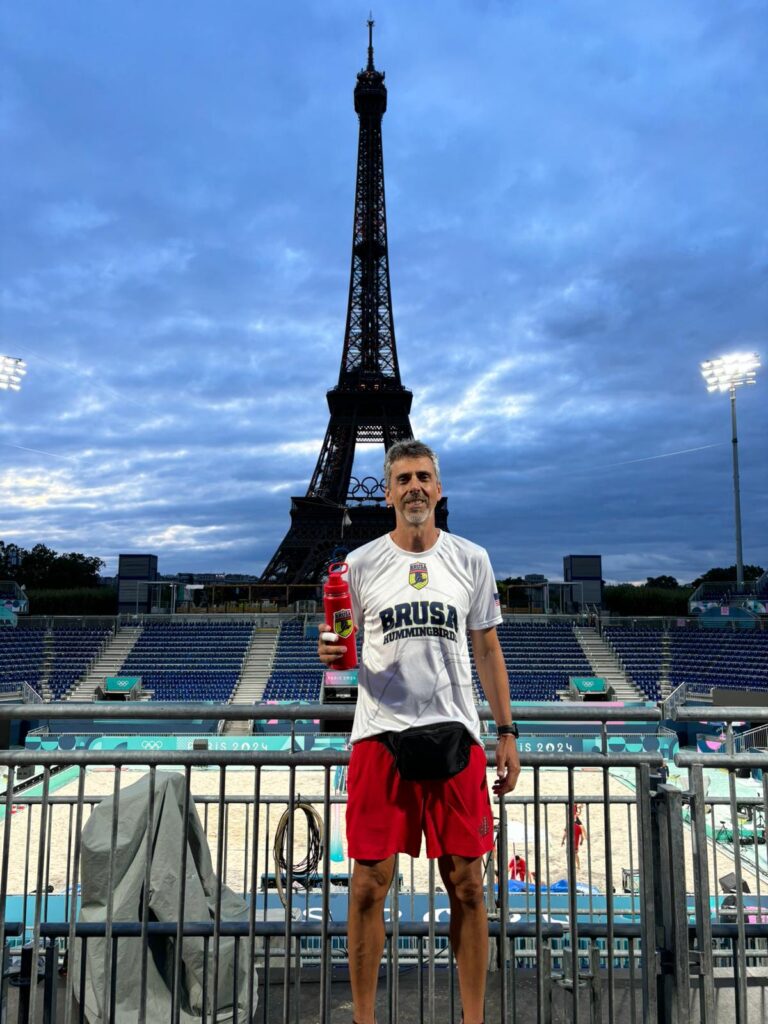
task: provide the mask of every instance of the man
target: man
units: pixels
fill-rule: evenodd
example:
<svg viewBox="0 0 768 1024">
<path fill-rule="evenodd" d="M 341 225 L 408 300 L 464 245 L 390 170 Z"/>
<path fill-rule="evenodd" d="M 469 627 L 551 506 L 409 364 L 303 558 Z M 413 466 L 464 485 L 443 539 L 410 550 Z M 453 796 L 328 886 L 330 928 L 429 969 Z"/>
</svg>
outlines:
<svg viewBox="0 0 768 1024">
<path fill-rule="evenodd" d="M 575 868 L 580 871 L 580 863 L 579 850 L 582 843 L 587 841 L 587 832 L 580 818 L 581 804 L 575 803 L 573 809 L 573 817 L 572 822 L 575 859 Z M 565 845 L 567 838 L 568 831 L 565 827 L 561 843 L 561 847 Z"/>
<path fill-rule="evenodd" d="M 474 701 L 467 637 L 469 633 L 478 674 L 499 730 L 496 795 L 513 791 L 520 772 L 507 673 L 495 627 L 502 621 L 494 575 L 485 550 L 435 526 L 435 508 L 442 494 L 437 456 L 418 440 L 395 443 L 387 453 L 384 468 L 387 504 L 395 510 L 396 530 L 350 553 L 348 574 L 355 622 L 365 630 L 348 778 L 347 835 L 349 856 L 354 859 L 349 908 L 349 958 L 355 1024 L 373 1024 L 377 977 L 385 940 L 383 908 L 398 852 L 419 855 L 423 827 L 429 857 L 435 857 L 451 903 L 451 942 L 456 957 L 465 1024 L 482 1024 L 489 935 L 483 893 L 482 857 L 493 848 L 494 832 L 478 716 Z M 466 766 L 450 777 L 427 781 L 404 779 L 397 741 L 448 723 L 461 723 L 467 731 Z M 329 667 L 345 648 L 321 636 L 330 627 L 321 626 L 319 657 Z"/>
</svg>

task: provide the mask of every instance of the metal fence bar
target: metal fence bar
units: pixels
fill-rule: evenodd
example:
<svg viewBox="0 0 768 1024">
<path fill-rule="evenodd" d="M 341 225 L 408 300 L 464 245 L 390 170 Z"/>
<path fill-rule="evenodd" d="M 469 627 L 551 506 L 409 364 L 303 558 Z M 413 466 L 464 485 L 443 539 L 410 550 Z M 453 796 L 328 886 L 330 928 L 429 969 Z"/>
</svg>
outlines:
<svg viewBox="0 0 768 1024">
<path fill-rule="evenodd" d="M 253 827 L 251 849 L 251 873 L 249 909 L 248 916 L 248 935 L 249 939 L 248 952 L 247 1011 L 249 1022 L 253 1017 L 256 993 L 255 989 L 253 965 L 255 957 L 256 894 L 258 889 L 258 859 L 260 819 L 259 813 L 261 792 L 261 769 L 256 768 L 254 772 L 254 781 L 253 800 L 254 804 Z"/>
<path fill-rule="evenodd" d="M 74 967 L 73 956 L 75 949 L 75 929 L 76 915 L 75 910 L 78 892 L 82 825 L 85 785 L 85 769 L 81 767 L 78 771 L 78 783 L 74 846 L 74 859 L 72 875 L 72 898 L 69 909 L 70 921 L 67 947 L 69 968 L 67 975 L 65 1002 L 65 1024 L 70 1024 L 73 997 L 74 993 Z M 3 894 L 8 891 L 4 884 L 0 890 Z M 140 1020 L 140 1024 L 145 1024 L 145 1020 Z"/>
<path fill-rule="evenodd" d="M 503 794 L 499 799 L 499 826 L 497 840 L 498 860 L 498 897 L 497 902 L 499 921 L 508 921 L 508 898 L 509 856 L 507 830 L 507 807 L 506 798 Z M 506 1020 L 509 1012 L 509 994 L 507 972 L 507 961 L 508 957 L 507 938 L 502 929 L 498 952 L 500 964 L 499 991 L 500 1005 L 500 1018 L 502 1022 Z M 493 881 L 490 885 L 489 899 L 493 894 Z M 493 856 L 491 854 L 491 879 L 494 874 L 492 866 Z"/>
<path fill-rule="evenodd" d="M 573 768 L 569 766 L 567 783 L 568 799 L 566 810 L 567 849 L 568 865 L 568 883 L 569 923 L 571 950 L 571 1018 L 574 1024 L 579 1024 L 580 1019 L 579 1004 L 579 935 L 576 890 L 576 852 L 573 822 L 575 815 L 574 805 L 575 795 Z"/>
<path fill-rule="evenodd" d="M 736 883 L 737 917 L 737 955 L 734 959 L 736 1016 L 740 1024 L 748 1024 L 746 952 L 743 881 L 741 859 L 740 827 L 739 825 L 734 772 L 731 768 L 729 772 L 729 790 Z"/>
<path fill-rule="evenodd" d="M 32 942 L 33 943 L 30 969 L 31 977 L 36 982 L 30 985 L 29 1000 L 29 1012 L 32 1020 L 35 1019 L 37 1000 L 37 987 L 36 983 L 38 972 L 42 896 L 46 842 L 45 838 L 48 818 L 48 797 L 50 781 L 50 770 L 47 766 L 44 770 L 43 789 L 39 830 L 38 866 Z"/>
<path fill-rule="evenodd" d="M 108 702 L 92 702 L 87 705 L 87 717 L 83 712 L 83 705 L 73 702 L 45 703 L 35 706 L 34 717 L 41 720 L 67 720 L 87 718 L 91 720 L 111 719 L 149 721 L 160 719 L 179 721 L 192 719 L 238 721 L 279 719 L 292 722 L 315 719 L 334 720 L 349 720 L 349 709 L 339 705 L 312 704 L 272 705 L 203 702 L 157 701 L 139 701 L 116 704 Z M 532 705 L 517 705 L 515 711 L 516 721 L 589 722 L 662 722 L 660 708 L 627 705 L 618 710 L 614 707 L 593 703 L 561 701 L 550 705 L 543 714 L 540 707 Z M 16 720 L 29 718 L 28 704 L 0 704 L 0 720 Z M 735 713 L 731 717 L 738 720 L 751 719 L 768 721 L 768 708 L 713 709 Z M 682 717 L 687 709 L 679 709 L 678 720 L 724 720 L 724 716 L 711 713 Z M 477 708 L 480 721 L 491 721 L 494 715 L 488 706 Z M 701 712 L 713 712 L 711 708 L 702 707 Z"/>
<path fill-rule="evenodd" d="M 183 951 L 183 932 L 186 898 L 186 882 L 188 851 L 189 820 L 191 793 L 191 766 L 187 765 L 185 769 L 184 778 L 184 790 L 182 820 L 180 878 L 181 882 L 177 907 L 177 922 L 174 947 L 174 958 L 172 982 L 172 996 L 171 1017 L 173 1024 L 179 1024 L 181 1009 L 181 978 Z"/>
<path fill-rule="evenodd" d="M 605 844 L 605 864 L 606 880 L 605 884 L 607 917 L 606 915 L 608 957 L 607 961 L 608 989 L 608 1019 L 612 1021 L 615 1017 L 615 979 L 613 950 L 614 946 L 614 902 L 612 898 L 613 886 L 612 844 L 608 840 Z M 602 775 L 604 813 L 603 817 L 604 831 L 606 838 L 612 835 L 611 819 L 610 790 L 610 782 L 609 769 L 604 767 Z M 597 1019 L 602 1022 L 602 1009 L 599 1005 Z M 596 963 L 599 970 L 599 956 Z"/>
<path fill-rule="evenodd" d="M 145 871 L 141 902 L 142 927 L 140 977 L 139 1013 L 138 1018 L 140 1024 L 146 1024 L 147 1006 L 148 962 L 148 943 L 149 901 L 151 886 L 151 861 L 153 846 L 156 778 L 156 767 L 151 767 L 149 774 L 149 790 L 145 837 Z"/>
<path fill-rule="evenodd" d="M 320 980 L 320 1024 L 329 1024 L 330 1020 L 331 951 L 328 928 L 330 909 L 330 888 L 327 882 L 330 872 L 330 846 L 327 836 L 323 846 L 323 867 L 322 908 L 321 957 Z M 324 773 L 323 806 L 323 819 L 326 824 L 330 821 L 331 813 L 330 790 L 330 768 L 325 768 Z"/>
<path fill-rule="evenodd" d="M 223 879 L 225 875 L 225 824 L 226 766 L 220 766 L 219 771 L 219 799 L 217 823 L 217 870 L 215 900 L 214 933 L 213 939 L 214 945 L 212 1020 L 216 1022 L 218 1013 L 219 983 L 219 972 L 221 945 L 220 927 Z M 236 973 L 235 976 L 235 996 L 234 1005 L 237 1005 Z M 207 970 L 205 975 L 207 979 Z"/>
<path fill-rule="evenodd" d="M 701 1024 L 715 1024 L 715 1016 L 710 898 L 706 832 L 706 811 L 704 803 L 703 770 L 698 764 L 691 769 L 691 809 L 695 903 L 696 915 L 698 958 L 698 982 Z"/>
</svg>

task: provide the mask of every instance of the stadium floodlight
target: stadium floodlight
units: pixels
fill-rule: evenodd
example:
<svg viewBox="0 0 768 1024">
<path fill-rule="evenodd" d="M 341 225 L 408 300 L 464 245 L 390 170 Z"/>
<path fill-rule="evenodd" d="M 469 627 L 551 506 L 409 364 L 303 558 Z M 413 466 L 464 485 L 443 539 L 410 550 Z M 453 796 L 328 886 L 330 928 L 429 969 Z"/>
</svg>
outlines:
<svg viewBox="0 0 768 1024">
<path fill-rule="evenodd" d="M 736 418 L 736 388 L 741 385 L 754 384 L 756 380 L 756 372 L 760 365 L 760 359 L 758 353 L 735 353 L 715 359 L 706 361 L 700 364 L 701 372 L 706 384 L 708 392 L 729 392 L 731 408 L 733 476 L 736 546 L 737 592 L 743 591 L 743 568 L 738 455 L 738 444 Z"/>
<path fill-rule="evenodd" d="M 18 358 L 0 355 L 0 389 L 19 391 L 21 386 L 23 376 L 26 374 L 26 364 L 22 359 Z"/>
<path fill-rule="evenodd" d="M 736 353 L 701 363 L 701 371 L 704 378 L 709 392 L 719 391 L 724 392 L 729 391 L 738 386 L 756 383 L 756 372 L 760 365 L 759 355 L 755 353 Z"/>
</svg>

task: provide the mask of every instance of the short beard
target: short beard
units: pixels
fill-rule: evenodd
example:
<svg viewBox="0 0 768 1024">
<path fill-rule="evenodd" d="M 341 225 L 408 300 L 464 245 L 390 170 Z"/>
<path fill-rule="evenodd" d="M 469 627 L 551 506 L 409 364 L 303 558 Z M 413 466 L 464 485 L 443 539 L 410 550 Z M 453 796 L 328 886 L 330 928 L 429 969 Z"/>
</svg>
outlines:
<svg viewBox="0 0 768 1024">
<path fill-rule="evenodd" d="M 422 525 L 429 519 L 432 510 L 428 507 L 426 507 L 421 511 L 411 510 L 406 507 L 403 513 L 405 520 L 411 525 Z"/>
</svg>

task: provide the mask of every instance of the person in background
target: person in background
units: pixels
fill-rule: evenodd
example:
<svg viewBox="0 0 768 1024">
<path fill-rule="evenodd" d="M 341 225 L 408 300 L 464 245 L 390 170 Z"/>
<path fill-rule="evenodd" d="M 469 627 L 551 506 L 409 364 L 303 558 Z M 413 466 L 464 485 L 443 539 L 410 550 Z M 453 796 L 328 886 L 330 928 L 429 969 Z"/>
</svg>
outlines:
<svg viewBox="0 0 768 1024">
<path fill-rule="evenodd" d="M 580 870 L 580 863 L 579 850 L 582 843 L 587 841 L 587 832 L 580 817 L 581 805 L 576 803 L 573 808 L 573 815 L 572 822 L 576 869 Z M 561 847 L 565 845 L 567 838 L 567 826 L 564 830 L 561 843 Z"/>
</svg>

